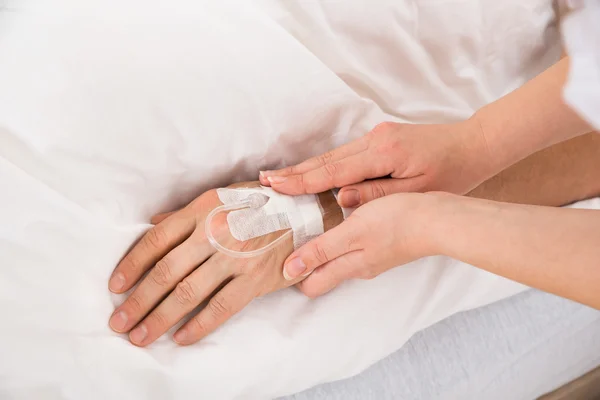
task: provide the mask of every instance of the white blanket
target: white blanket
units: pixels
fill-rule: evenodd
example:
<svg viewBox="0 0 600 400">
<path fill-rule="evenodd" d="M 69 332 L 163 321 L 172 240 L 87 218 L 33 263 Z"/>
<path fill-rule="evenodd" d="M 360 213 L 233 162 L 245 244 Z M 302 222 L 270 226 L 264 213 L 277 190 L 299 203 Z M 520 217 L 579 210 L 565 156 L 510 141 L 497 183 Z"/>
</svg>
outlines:
<svg viewBox="0 0 600 400">
<path fill-rule="evenodd" d="M 238 180 L 256 178 L 258 170 L 297 162 L 358 137 L 383 120 L 439 123 L 468 117 L 475 109 L 516 87 L 549 65 L 558 55 L 550 1 L 332 0 L 239 1 L 155 0 L 0 0 L 0 317 L 0 399 L 189 399 L 270 398 L 354 374 L 400 347 L 415 332 L 458 311 L 480 306 L 521 291 L 522 286 L 446 258 L 429 258 L 389 272 L 371 281 L 352 282 L 313 302 L 292 288 L 258 299 L 214 334 L 192 347 L 179 348 L 166 336 L 147 349 L 139 349 L 108 329 L 107 320 L 120 298 L 107 292 L 107 279 L 117 262 L 146 228 L 150 215 L 185 204 L 206 189 Z"/>
</svg>

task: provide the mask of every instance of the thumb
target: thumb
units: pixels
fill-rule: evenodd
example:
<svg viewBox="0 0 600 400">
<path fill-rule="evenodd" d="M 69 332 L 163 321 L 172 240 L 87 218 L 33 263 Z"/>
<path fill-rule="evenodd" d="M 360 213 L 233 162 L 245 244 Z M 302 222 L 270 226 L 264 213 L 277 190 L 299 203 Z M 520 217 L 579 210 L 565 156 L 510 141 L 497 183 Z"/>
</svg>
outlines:
<svg viewBox="0 0 600 400">
<path fill-rule="evenodd" d="M 339 225 L 333 228 L 321 235 L 305 244 L 291 254 L 284 263 L 283 270 L 283 275 L 286 280 L 292 280 L 300 276 L 305 276 L 309 274 L 318 267 L 328 263 L 345 254 L 360 250 L 362 245 L 361 240 L 363 232 L 360 226 L 355 218 L 348 218 Z"/>
<path fill-rule="evenodd" d="M 338 198 L 338 202 L 341 207 L 348 208 L 354 208 L 376 199 L 382 197 L 395 193 L 408 192 L 415 192 L 423 189 L 425 182 L 425 174 L 410 178 L 399 178 L 379 179 L 366 181 L 356 184 L 346 186 L 339 191 Z"/>
<path fill-rule="evenodd" d="M 363 257 L 363 252 L 356 251 L 345 254 L 331 261 L 316 269 L 304 280 L 297 284 L 298 289 L 307 296 L 311 298 L 315 298 L 324 294 L 332 290 L 342 282 L 356 276 L 359 269 L 365 265 L 365 261 Z"/>
</svg>

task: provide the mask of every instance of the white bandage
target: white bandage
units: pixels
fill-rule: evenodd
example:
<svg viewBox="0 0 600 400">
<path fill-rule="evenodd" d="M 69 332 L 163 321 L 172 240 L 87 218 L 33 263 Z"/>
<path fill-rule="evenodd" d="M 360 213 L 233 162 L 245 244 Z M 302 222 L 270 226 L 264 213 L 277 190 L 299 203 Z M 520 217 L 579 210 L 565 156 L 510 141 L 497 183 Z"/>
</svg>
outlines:
<svg viewBox="0 0 600 400">
<path fill-rule="evenodd" d="M 233 237 L 240 241 L 244 241 L 278 231 L 292 229 L 294 249 L 298 248 L 312 239 L 324 233 L 323 219 L 321 209 L 316 195 L 310 195 L 290 196 L 278 193 L 270 188 L 261 186 L 256 188 L 247 188 L 233 189 L 225 188 L 217 189 L 218 197 L 224 205 L 240 203 L 248 199 L 250 195 L 257 193 L 268 197 L 268 201 L 262 207 L 254 208 L 248 208 L 229 212 L 227 219 L 230 231 Z"/>
</svg>

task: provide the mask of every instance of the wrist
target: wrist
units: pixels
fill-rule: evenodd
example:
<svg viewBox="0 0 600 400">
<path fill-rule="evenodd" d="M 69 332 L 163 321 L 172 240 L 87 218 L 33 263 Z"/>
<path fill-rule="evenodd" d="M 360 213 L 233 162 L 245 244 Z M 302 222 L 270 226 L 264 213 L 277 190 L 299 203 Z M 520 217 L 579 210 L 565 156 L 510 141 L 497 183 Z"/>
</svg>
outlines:
<svg viewBox="0 0 600 400">
<path fill-rule="evenodd" d="M 332 191 L 328 191 L 317 194 L 317 196 L 322 213 L 324 227 L 324 231 L 327 231 L 338 225 L 342 223 L 344 218 L 342 210 L 337 201 L 337 200 Z"/>
<path fill-rule="evenodd" d="M 412 212 L 415 228 L 411 231 L 414 241 L 413 246 L 417 249 L 421 257 L 427 256 L 446 255 L 448 244 L 448 236 L 452 231 L 456 232 L 452 225 L 453 210 L 456 206 L 455 202 L 463 197 L 461 196 L 445 192 L 430 192 L 418 195 L 423 196 L 418 210 Z"/>
<path fill-rule="evenodd" d="M 460 131 L 462 135 L 462 148 L 465 155 L 463 157 L 466 161 L 465 170 L 476 175 L 478 183 L 484 182 L 504 169 L 502 160 L 499 159 L 499 155 L 490 144 L 485 131 L 483 122 L 477 112 L 472 117 L 461 123 Z"/>
<path fill-rule="evenodd" d="M 535 151 L 534 146 L 529 146 L 526 140 L 517 141 L 517 137 L 523 136 L 515 131 L 509 131 L 501 124 L 496 123 L 498 111 L 494 109 L 496 104 L 492 103 L 478 110 L 469 120 L 475 125 L 479 126 L 479 136 L 480 142 L 479 149 L 488 159 L 488 166 L 491 172 L 490 177 L 500 172 Z"/>
<path fill-rule="evenodd" d="M 428 255 L 440 255 L 454 257 L 456 252 L 456 238 L 463 235 L 456 235 L 465 227 L 468 222 L 470 209 L 472 205 L 469 198 L 453 194 L 442 192 L 433 192 L 426 194 L 432 198 L 431 202 L 429 223 L 424 229 L 423 235 L 427 236 Z"/>
</svg>

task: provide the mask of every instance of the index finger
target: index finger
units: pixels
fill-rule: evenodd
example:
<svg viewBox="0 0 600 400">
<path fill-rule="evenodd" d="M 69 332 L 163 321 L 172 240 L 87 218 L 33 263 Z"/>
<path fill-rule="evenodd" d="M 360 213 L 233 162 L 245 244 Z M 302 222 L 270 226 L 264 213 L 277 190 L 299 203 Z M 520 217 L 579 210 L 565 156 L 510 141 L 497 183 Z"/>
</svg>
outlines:
<svg viewBox="0 0 600 400">
<path fill-rule="evenodd" d="M 184 209 L 170 216 L 148 231 L 126 256 L 122 259 L 115 269 L 109 281 L 109 290 L 115 293 L 122 293 L 128 290 L 140 279 L 143 274 L 163 257 L 172 249 L 181 243 L 190 236 L 195 227 L 194 211 L 190 208 L 184 208 Z"/>
<path fill-rule="evenodd" d="M 302 275 L 306 275 L 318 267 L 330 262 L 345 254 L 360 250 L 362 246 L 361 240 L 362 232 L 355 219 L 351 216 L 339 225 L 333 228 L 294 251 L 286 260 L 284 264 L 283 274 L 287 281 Z"/>
<path fill-rule="evenodd" d="M 303 174 L 307 172 L 356 154 L 368 150 L 368 136 L 365 135 L 335 149 L 309 159 L 299 164 L 281 169 L 269 171 L 261 171 L 260 176 L 260 180 L 263 185 L 271 185 L 267 177 L 280 176 L 285 176 Z"/>
<path fill-rule="evenodd" d="M 316 194 L 332 189 L 358 183 L 371 178 L 377 178 L 387 175 L 392 172 L 391 164 L 382 159 L 376 160 L 367 152 L 362 152 L 358 154 L 353 155 L 336 162 L 328 164 L 302 174 L 292 175 L 285 177 L 281 177 L 271 178 L 271 186 L 278 192 L 290 195 L 297 195 L 309 193 Z"/>
</svg>

